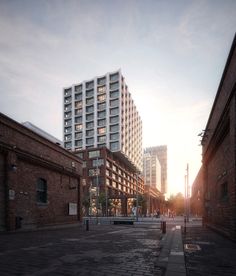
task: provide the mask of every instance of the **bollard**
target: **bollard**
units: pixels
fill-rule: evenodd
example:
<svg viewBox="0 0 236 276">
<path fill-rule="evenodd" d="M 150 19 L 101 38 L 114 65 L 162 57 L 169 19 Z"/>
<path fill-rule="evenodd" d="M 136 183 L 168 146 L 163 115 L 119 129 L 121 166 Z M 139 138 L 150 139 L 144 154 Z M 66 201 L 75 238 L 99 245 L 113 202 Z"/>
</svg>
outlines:
<svg viewBox="0 0 236 276">
<path fill-rule="evenodd" d="M 162 233 L 165 234 L 166 232 L 166 221 L 162 221 Z"/>
<path fill-rule="evenodd" d="M 87 218 L 86 223 L 86 231 L 89 231 L 89 220 Z"/>
</svg>

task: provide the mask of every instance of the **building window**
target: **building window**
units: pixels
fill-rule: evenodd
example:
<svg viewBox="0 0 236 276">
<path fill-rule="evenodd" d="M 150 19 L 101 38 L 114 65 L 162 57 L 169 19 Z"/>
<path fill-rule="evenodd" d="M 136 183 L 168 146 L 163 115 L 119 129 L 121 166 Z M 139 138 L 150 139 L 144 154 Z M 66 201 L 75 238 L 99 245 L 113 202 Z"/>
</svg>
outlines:
<svg viewBox="0 0 236 276">
<path fill-rule="evenodd" d="M 98 118 L 104 118 L 106 115 L 106 111 L 99 111 L 98 114 Z"/>
<path fill-rule="evenodd" d="M 94 111 L 94 106 L 90 106 L 86 107 L 86 113 L 90 113 Z"/>
<path fill-rule="evenodd" d="M 98 168 L 96 169 L 89 169 L 88 174 L 90 176 L 95 176 L 100 175 L 100 169 Z"/>
<path fill-rule="evenodd" d="M 83 159 L 84 156 L 82 155 L 84 155 L 83 152 L 78 153 L 76 154 L 79 158 Z"/>
<path fill-rule="evenodd" d="M 98 144 L 97 147 L 101 148 L 106 146 L 106 143 L 101 143 L 103 144 Z"/>
<path fill-rule="evenodd" d="M 105 134 L 106 132 L 106 127 L 101 127 L 103 128 L 98 128 L 97 130 L 98 134 Z"/>
<path fill-rule="evenodd" d="M 88 82 L 86 84 L 86 89 L 92 89 L 94 86 L 94 82 L 92 81 Z"/>
<path fill-rule="evenodd" d="M 64 118 L 70 118 L 72 114 L 72 112 L 65 112 L 64 116 L 66 117 Z"/>
<path fill-rule="evenodd" d="M 93 137 L 91 138 L 87 138 L 86 140 L 86 144 L 93 144 L 94 142 L 94 138 Z"/>
<path fill-rule="evenodd" d="M 80 116 L 81 117 L 76 117 L 75 119 L 75 123 L 80 123 L 81 125 L 82 121 L 82 117 Z"/>
<path fill-rule="evenodd" d="M 119 73 L 114 73 L 116 74 L 111 74 L 110 76 L 110 80 L 111 82 L 116 81 L 119 79 Z"/>
<path fill-rule="evenodd" d="M 82 147 L 82 140 L 76 140 L 75 142 L 75 146 L 78 147 Z"/>
<path fill-rule="evenodd" d="M 82 132 L 77 132 L 79 133 L 75 133 L 75 139 L 81 139 L 82 137 Z"/>
<path fill-rule="evenodd" d="M 86 120 L 89 121 L 93 120 L 94 116 L 93 114 L 89 114 L 87 115 L 86 116 Z"/>
<path fill-rule="evenodd" d="M 65 141 L 68 141 L 72 139 L 72 135 L 65 135 L 64 137 Z"/>
<path fill-rule="evenodd" d="M 113 150 L 118 150 L 119 148 L 119 143 L 117 142 L 111 142 L 110 145 L 110 149 Z"/>
<path fill-rule="evenodd" d="M 110 122 L 111 124 L 116 123 L 120 122 L 119 121 L 119 116 L 114 116 L 116 117 L 110 117 Z"/>
<path fill-rule="evenodd" d="M 80 101 L 82 100 L 82 93 L 78 93 L 80 94 L 75 94 L 75 100 Z"/>
<path fill-rule="evenodd" d="M 119 89 L 119 82 L 115 82 L 115 83 L 110 84 L 110 90 L 115 90 Z"/>
<path fill-rule="evenodd" d="M 220 196 L 221 200 L 227 200 L 228 198 L 228 184 L 227 182 L 223 182 L 225 183 L 221 184 L 220 189 Z"/>
<path fill-rule="evenodd" d="M 119 113 L 119 108 L 114 108 L 110 109 L 110 115 L 118 115 Z"/>
<path fill-rule="evenodd" d="M 105 86 L 101 86 L 97 88 L 97 93 L 99 94 L 107 92 L 106 91 L 106 86 L 104 85 Z"/>
<path fill-rule="evenodd" d="M 75 86 L 75 92 L 77 93 L 82 91 L 82 84 Z"/>
<path fill-rule="evenodd" d="M 102 126 L 106 125 L 106 119 L 101 119 L 97 121 L 98 125 L 98 126 Z"/>
<path fill-rule="evenodd" d="M 37 188 L 36 192 L 37 196 L 37 202 L 40 203 L 47 203 L 47 181 L 45 179 L 39 178 L 37 181 Z"/>
<path fill-rule="evenodd" d="M 103 103 L 99 103 L 97 106 L 97 108 L 98 110 L 102 110 L 106 109 L 106 104 L 104 101 Z"/>
<path fill-rule="evenodd" d="M 70 127 L 66 127 L 65 129 L 65 133 L 70 133 L 72 130 L 72 128 Z"/>
<path fill-rule="evenodd" d="M 94 93 L 94 91 L 93 90 L 89 90 L 87 91 L 86 92 L 86 96 L 87 98 L 92 97 L 93 97 Z"/>
<path fill-rule="evenodd" d="M 95 166 L 99 166 L 104 165 L 104 159 L 94 159 L 92 162 L 92 164 L 95 168 Z"/>
<path fill-rule="evenodd" d="M 86 104 L 89 105 L 94 103 L 94 99 L 93 98 L 89 98 L 87 99 L 86 100 Z"/>
<path fill-rule="evenodd" d="M 87 124 L 86 122 L 86 127 L 87 129 L 95 127 L 94 126 L 94 122 L 88 122 Z"/>
<path fill-rule="evenodd" d="M 120 105 L 119 104 L 119 100 L 117 99 L 113 100 L 110 100 L 110 106 L 113 107 Z"/>
<path fill-rule="evenodd" d="M 97 101 L 100 102 L 107 100 L 106 99 L 106 94 L 102 94 L 104 95 L 98 95 L 97 97 Z"/>
<path fill-rule="evenodd" d="M 76 132 L 77 131 L 81 131 L 83 127 L 82 124 L 76 124 L 75 127 Z"/>
<path fill-rule="evenodd" d="M 91 130 L 87 130 L 86 132 L 86 136 L 93 136 L 94 134 L 94 130 L 92 128 Z"/>
<path fill-rule="evenodd" d="M 119 90 L 115 90 L 117 91 L 111 91 L 110 94 L 110 98 L 115 98 L 119 97 Z"/>
<path fill-rule="evenodd" d="M 72 143 L 70 142 L 65 142 L 65 148 L 68 149 L 72 147 Z"/>
<path fill-rule="evenodd" d="M 64 121 L 65 126 L 71 125 L 72 121 L 73 120 L 69 119 Z"/>
<path fill-rule="evenodd" d="M 82 106 L 82 101 L 79 101 L 75 102 L 75 108 L 81 108 Z"/>
<path fill-rule="evenodd" d="M 98 142 L 106 142 L 106 135 L 102 135 L 104 136 L 100 136 L 97 138 Z"/>
<path fill-rule="evenodd" d="M 110 125 L 110 130 L 111 132 L 115 132 L 119 130 L 119 125 L 112 125 L 111 127 Z"/>
<path fill-rule="evenodd" d="M 98 78 L 97 80 L 97 84 L 100 85 L 104 85 L 106 82 L 106 77 L 101 77 L 103 78 Z"/>
<path fill-rule="evenodd" d="M 94 150 L 96 151 L 91 151 L 88 153 L 89 157 L 89 158 L 93 158 L 100 157 L 100 150 Z"/>
<path fill-rule="evenodd" d="M 72 107 L 72 105 L 70 104 L 66 104 L 65 107 L 65 111 L 70 111 Z"/>
<path fill-rule="evenodd" d="M 72 89 L 70 87 L 69 89 L 65 89 L 64 92 L 65 97 L 66 96 L 71 95 Z"/>
<path fill-rule="evenodd" d="M 75 115 L 82 115 L 82 108 L 78 109 L 75 109 Z"/>
<path fill-rule="evenodd" d="M 118 140 L 119 138 L 119 133 L 113 133 L 115 134 L 110 134 L 110 140 Z"/>
</svg>

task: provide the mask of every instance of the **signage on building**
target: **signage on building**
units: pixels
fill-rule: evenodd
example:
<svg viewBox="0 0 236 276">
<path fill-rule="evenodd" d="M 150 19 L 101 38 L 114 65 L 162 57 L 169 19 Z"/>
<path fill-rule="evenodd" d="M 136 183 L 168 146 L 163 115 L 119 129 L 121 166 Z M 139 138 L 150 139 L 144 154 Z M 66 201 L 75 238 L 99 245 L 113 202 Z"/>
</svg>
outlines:
<svg viewBox="0 0 236 276">
<path fill-rule="evenodd" d="M 69 215 L 77 215 L 77 203 L 69 203 Z"/>
</svg>

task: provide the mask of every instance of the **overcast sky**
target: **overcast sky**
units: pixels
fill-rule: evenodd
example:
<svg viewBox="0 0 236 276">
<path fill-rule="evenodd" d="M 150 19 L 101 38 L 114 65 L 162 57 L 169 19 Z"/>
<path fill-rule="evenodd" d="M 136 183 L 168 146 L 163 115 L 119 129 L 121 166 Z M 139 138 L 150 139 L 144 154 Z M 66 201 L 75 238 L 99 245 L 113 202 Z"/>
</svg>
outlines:
<svg viewBox="0 0 236 276">
<path fill-rule="evenodd" d="M 62 140 L 62 88 L 121 68 L 143 122 L 143 141 L 144 147 L 166 144 L 168 148 L 168 176 L 169 194 L 183 191 L 186 163 L 190 165 L 190 183 L 192 183 L 201 165 L 201 149 L 198 135 L 205 127 L 236 29 L 236 0 L 199 0 L 195 1 L 187 0 L 155 0 L 135 1 L 129 0 L 71 1 L 50 0 L 46 1 L 0 0 L 0 111 L 19 122 L 29 121 Z"/>
</svg>

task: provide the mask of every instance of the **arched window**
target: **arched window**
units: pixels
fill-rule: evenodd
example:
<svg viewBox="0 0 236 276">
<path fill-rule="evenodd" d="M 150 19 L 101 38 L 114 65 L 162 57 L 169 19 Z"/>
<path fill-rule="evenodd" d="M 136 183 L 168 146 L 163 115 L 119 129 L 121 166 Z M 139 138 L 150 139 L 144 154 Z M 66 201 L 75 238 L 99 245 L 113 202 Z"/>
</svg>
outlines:
<svg viewBox="0 0 236 276">
<path fill-rule="evenodd" d="M 47 203 L 47 182 L 46 180 L 42 178 L 38 178 L 37 183 L 37 187 L 36 191 L 37 195 L 36 193 L 37 201 L 39 203 Z"/>
</svg>

